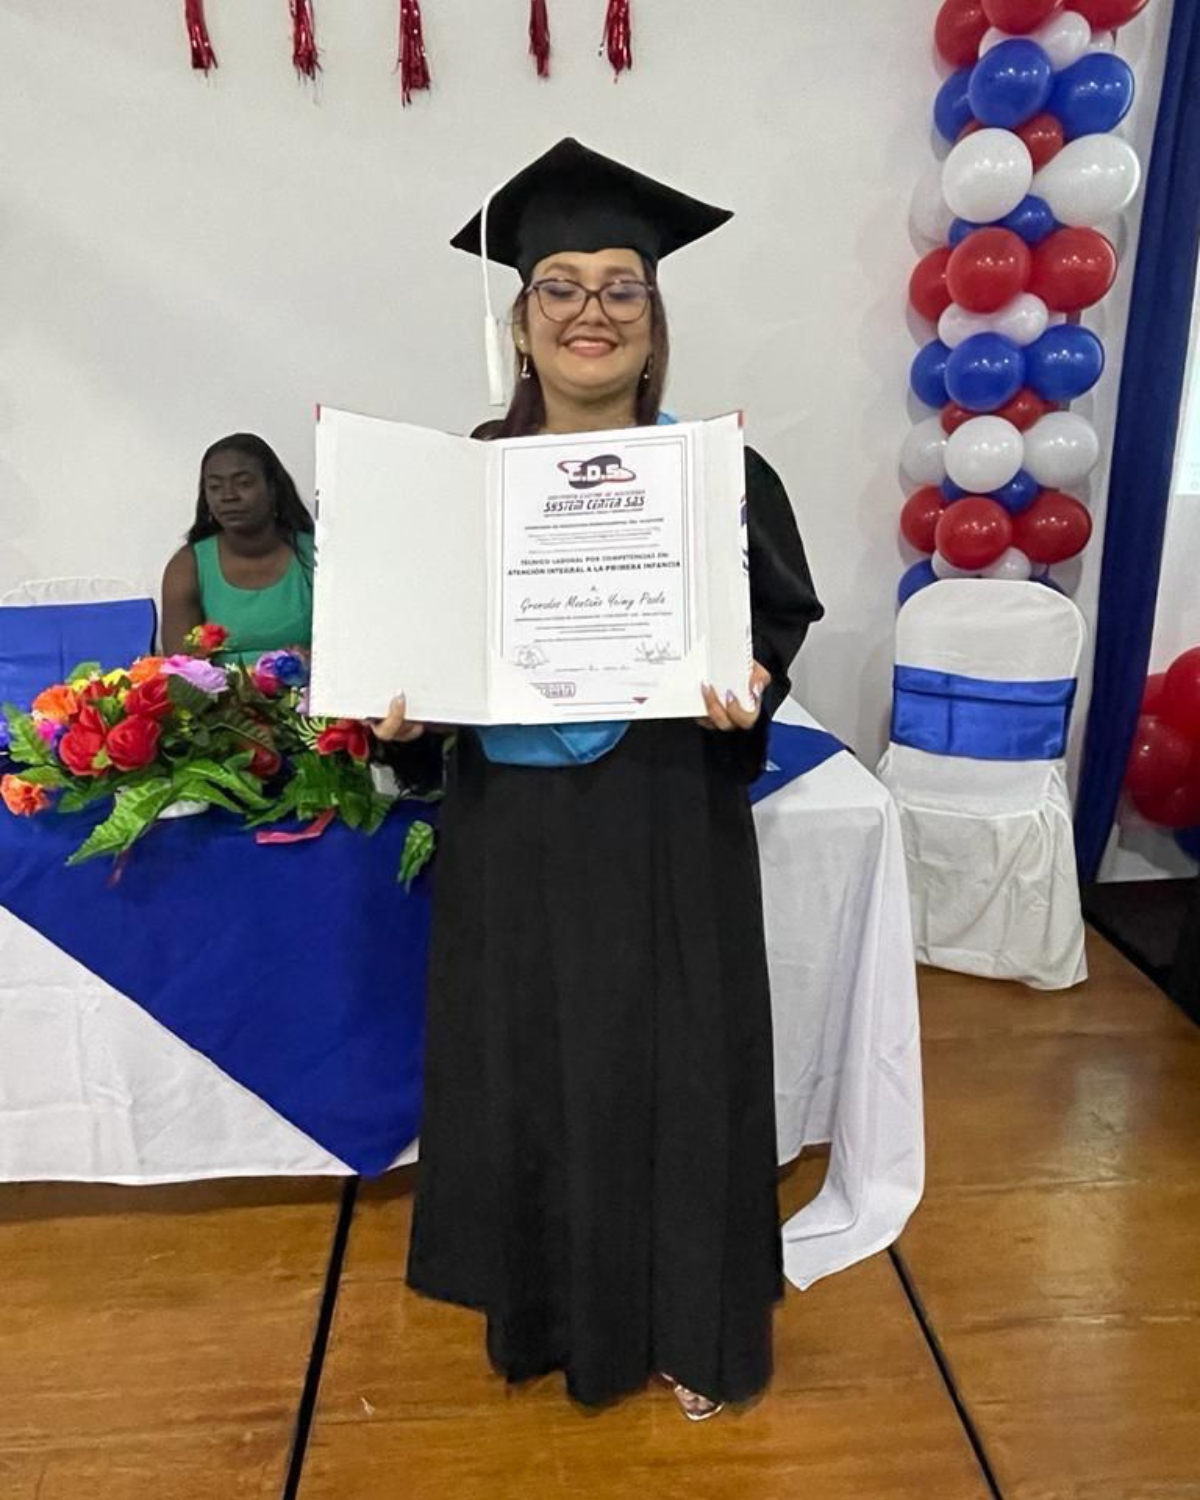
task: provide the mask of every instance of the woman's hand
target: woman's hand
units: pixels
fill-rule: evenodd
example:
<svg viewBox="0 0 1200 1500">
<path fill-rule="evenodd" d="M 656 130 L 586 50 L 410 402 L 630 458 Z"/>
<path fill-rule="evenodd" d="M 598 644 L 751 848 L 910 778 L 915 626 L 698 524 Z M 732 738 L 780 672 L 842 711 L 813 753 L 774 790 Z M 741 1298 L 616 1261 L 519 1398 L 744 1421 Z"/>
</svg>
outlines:
<svg viewBox="0 0 1200 1500">
<path fill-rule="evenodd" d="M 409 743 L 425 734 L 426 724 L 407 719 L 406 696 L 402 693 L 391 701 L 387 715 L 381 720 L 367 720 L 376 738 L 384 742 Z"/>
<path fill-rule="evenodd" d="M 770 673 L 757 662 L 753 662 L 749 685 L 750 708 L 744 707 L 732 690 L 728 691 L 723 702 L 712 684 L 703 685 L 703 694 L 708 715 L 696 721 L 704 729 L 727 732 L 739 729 L 748 730 L 754 726 L 760 714 L 762 694 L 771 679 Z"/>
</svg>

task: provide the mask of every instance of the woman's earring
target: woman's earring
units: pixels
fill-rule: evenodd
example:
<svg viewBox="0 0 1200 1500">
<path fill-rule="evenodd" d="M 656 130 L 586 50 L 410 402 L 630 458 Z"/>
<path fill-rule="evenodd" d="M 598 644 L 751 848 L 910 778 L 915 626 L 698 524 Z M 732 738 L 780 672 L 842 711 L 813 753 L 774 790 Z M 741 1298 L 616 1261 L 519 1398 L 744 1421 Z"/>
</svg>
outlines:
<svg viewBox="0 0 1200 1500">
<path fill-rule="evenodd" d="M 531 367 L 529 357 L 526 352 L 522 357 L 522 361 L 520 371 L 520 380 L 528 380 L 531 378 Z"/>
<path fill-rule="evenodd" d="M 653 366 L 652 355 L 647 361 L 640 378 L 642 384 L 648 384 L 650 380 Z"/>
</svg>

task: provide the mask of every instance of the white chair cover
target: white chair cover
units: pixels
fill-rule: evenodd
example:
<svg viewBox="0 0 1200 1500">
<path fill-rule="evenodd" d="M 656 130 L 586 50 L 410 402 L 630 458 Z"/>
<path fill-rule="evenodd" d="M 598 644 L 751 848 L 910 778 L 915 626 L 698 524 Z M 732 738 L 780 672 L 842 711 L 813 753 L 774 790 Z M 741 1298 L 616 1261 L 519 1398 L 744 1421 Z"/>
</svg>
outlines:
<svg viewBox="0 0 1200 1500">
<path fill-rule="evenodd" d="M 1035 988 L 1062 989 L 1086 979 L 1084 932 L 1075 862 L 1071 810 L 1063 759 L 980 759 L 919 749 L 892 741 L 877 770 L 899 809 L 909 875 L 916 953 L 920 962 L 961 972 L 1021 981 Z M 1084 620 L 1070 599 L 1039 583 L 964 579 L 941 581 L 916 593 L 898 614 L 895 664 L 994 682 L 1045 682 L 1076 678 L 1085 637 Z"/>
<path fill-rule="evenodd" d="M 99 577 L 68 577 L 25 581 L 0 595 L 0 606 L 21 606 L 51 604 L 108 602 L 143 597 L 145 592 L 124 580 Z"/>
</svg>

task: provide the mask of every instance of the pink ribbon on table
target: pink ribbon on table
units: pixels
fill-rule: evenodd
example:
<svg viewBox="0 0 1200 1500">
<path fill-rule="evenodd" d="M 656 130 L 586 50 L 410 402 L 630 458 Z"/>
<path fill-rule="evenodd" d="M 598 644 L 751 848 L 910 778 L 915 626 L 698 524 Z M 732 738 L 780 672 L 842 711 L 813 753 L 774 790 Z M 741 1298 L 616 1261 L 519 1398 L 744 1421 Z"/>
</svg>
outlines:
<svg viewBox="0 0 1200 1500">
<path fill-rule="evenodd" d="M 266 845 L 286 845 L 317 838 L 323 834 L 334 819 L 335 809 L 327 808 L 308 827 L 296 832 L 286 832 L 262 830 L 256 833 L 255 838 L 256 843 Z"/>
</svg>

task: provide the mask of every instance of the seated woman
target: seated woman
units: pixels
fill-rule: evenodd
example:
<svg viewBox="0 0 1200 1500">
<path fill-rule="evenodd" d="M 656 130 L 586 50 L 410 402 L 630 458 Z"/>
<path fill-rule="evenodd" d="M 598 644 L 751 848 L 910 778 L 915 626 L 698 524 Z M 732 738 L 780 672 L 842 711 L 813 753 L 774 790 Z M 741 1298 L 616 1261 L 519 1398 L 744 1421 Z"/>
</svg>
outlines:
<svg viewBox="0 0 1200 1500">
<path fill-rule="evenodd" d="M 204 621 L 222 624 L 230 633 L 227 649 L 213 658 L 222 665 L 253 661 L 265 651 L 311 645 L 314 522 L 277 455 L 263 439 L 251 434 L 232 434 L 211 445 L 202 458 L 196 514 L 185 544 L 167 563 L 162 585 L 162 645 L 167 655 L 182 651 L 187 633 Z"/>
</svg>

